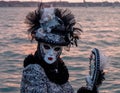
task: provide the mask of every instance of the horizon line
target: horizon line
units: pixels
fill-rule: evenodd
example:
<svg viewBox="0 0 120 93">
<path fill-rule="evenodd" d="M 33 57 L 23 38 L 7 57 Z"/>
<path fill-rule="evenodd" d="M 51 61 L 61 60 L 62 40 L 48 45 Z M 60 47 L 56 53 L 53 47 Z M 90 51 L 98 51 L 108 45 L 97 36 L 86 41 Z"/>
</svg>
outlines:
<svg viewBox="0 0 120 93">
<path fill-rule="evenodd" d="M 0 0 L 1 3 L 1 1 L 6 2 L 17 2 L 15 1 L 20 2 L 41 2 L 37 0 L 32 1 L 34 0 L 28 0 L 24 1 L 20 0 Z M 44 1 L 40 0 L 44 3 L 53 2 L 62 2 L 75 3 L 85 3 L 81 1 L 82 2 L 76 2 L 64 1 Z M 97 3 L 101 3 L 105 2 L 112 3 L 119 2 L 120 4 L 120 1 L 112 1 L 114 2 L 108 1 L 100 1 L 102 2 L 98 1 L 99 2 L 91 1 L 86 1 L 87 4 L 87 2 L 90 3 L 88 2 Z"/>
</svg>

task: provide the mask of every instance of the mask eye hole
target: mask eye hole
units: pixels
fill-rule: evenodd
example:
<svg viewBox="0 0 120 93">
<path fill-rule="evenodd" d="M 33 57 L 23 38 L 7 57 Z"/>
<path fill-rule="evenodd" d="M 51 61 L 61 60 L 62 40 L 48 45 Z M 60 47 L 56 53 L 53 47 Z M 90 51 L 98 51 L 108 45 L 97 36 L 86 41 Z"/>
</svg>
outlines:
<svg viewBox="0 0 120 93">
<path fill-rule="evenodd" d="M 45 49 L 48 49 L 46 50 L 50 49 L 50 46 L 46 45 L 43 45 Z"/>
<path fill-rule="evenodd" d="M 61 49 L 60 47 L 57 47 L 53 50 L 58 51 L 62 50 Z"/>
</svg>

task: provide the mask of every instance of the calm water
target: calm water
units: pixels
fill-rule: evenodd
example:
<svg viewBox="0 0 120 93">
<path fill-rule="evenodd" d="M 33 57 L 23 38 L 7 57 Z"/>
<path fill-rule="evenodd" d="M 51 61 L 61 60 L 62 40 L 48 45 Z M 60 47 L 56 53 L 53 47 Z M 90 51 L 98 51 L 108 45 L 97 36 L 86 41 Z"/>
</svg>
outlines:
<svg viewBox="0 0 120 93">
<path fill-rule="evenodd" d="M 62 56 L 65 62 L 69 69 L 70 73 L 70 81 L 75 90 L 76 90 L 80 87 L 85 85 L 85 76 L 89 74 L 88 73 L 89 59 L 88 59 L 91 49 L 96 47 L 102 50 L 110 59 L 109 65 L 108 72 L 106 76 L 106 81 L 105 81 L 100 89 L 100 93 L 120 93 L 120 68 L 119 70 L 120 64 L 120 8 L 113 8 L 107 7 L 109 8 L 70 8 L 75 15 L 78 22 L 82 25 L 84 32 L 81 37 L 82 38 L 80 42 L 79 43 L 79 47 L 77 48 L 73 47 L 70 52 L 64 52 Z M 34 53 L 36 47 L 36 43 L 34 42 L 31 44 L 28 38 L 26 31 L 27 28 L 24 22 L 25 17 L 28 12 L 35 9 L 36 8 L 0 8 L 0 93 L 19 93 L 21 76 L 22 70 L 23 61 L 26 56 L 31 53 Z"/>
</svg>

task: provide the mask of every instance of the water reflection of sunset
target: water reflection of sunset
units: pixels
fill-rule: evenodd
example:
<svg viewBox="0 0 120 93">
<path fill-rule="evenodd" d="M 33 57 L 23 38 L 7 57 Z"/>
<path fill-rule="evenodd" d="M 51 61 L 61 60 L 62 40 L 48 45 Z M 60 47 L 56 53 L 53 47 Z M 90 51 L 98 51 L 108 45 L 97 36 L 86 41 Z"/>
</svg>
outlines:
<svg viewBox="0 0 120 93">
<path fill-rule="evenodd" d="M 62 56 L 65 63 L 68 67 L 70 74 L 70 82 L 75 90 L 77 90 L 81 86 L 85 84 L 85 76 L 88 75 L 89 71 L 89 57 L 91 49 L 95 48 L 95 47 L 100 49 L 108 56 L 110 56 L 110 60 L 107 74 L 106 75 L 106 79 L 102 86 L 100 90 L 101 93 L 120 93 L 120 50 L 120 21 L 119 12 L 120 14 L 120 9 L 117 7 L 114 8 L 110 7 L 96 7 L 92 8 L 92 7 L 87 8 L 81 7 L 80 8 L 76 7 L 77 8 L 70 8 L 74 13 L 80 23 L 83 27 L 84 32 L 81 36 L 81 41 L 80 39 L 78 47 L 72 47 L 70 51 L 69 52 L 65 51 L 63 52 Z M 37 47 L 36 42 L 31 43 L 28 39 L 27 28 L 24 22 L 25 15 L 30 11 L 35 9 L 33 7 L 21 8 L 23 7 L 16 8 L 18 9 L 11 7 L 13 8 L 0 8 L 1 13 L 0 15 L 1 19 L 0 23 L 1 27 L 0 26 L 1 31 L 0 32 L 0 66 L 0 80 L 1 84 L 0 85 L 1 93 L 19 93 L 19 89 L 23 66 L 23 61 L 25 57 L 29 54 L 34 53 Z"/>
<path fill-rule="evenodd" d="M 34 53 L 36 50 L 37 45 L 34 43 L 35 44 L 31 43 L 30 44 L 22 46 L 21 47 L 22 52 L 26 55 L 30 54 L 34 54 Z"/>
</svg>

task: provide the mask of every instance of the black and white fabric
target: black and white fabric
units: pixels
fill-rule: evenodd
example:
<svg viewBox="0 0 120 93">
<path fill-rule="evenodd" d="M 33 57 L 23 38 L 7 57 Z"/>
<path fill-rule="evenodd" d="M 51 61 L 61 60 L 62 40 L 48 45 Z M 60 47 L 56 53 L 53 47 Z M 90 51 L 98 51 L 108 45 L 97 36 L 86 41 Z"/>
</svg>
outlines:
<svg viewBox="0 0 120 93">
<path fill-rule="evenodd" d="M 23 71 L 23 73 L 21 85 L 21 92 L 19 93 L 74 93 L 73 89 L 69 82 L 67 82 L 64 84 L 60 85 L 50 81 L 48 77 L 46 75 L 44 70 L 40 65 L 36 64 L 31 64 L 27 66 L 26 66 Z"/>
<path fill-rule="evenodd" d="M 57 62 L 55 62 L 56 63 L 50 65 L 50 64 L 45 63 L 44 60 L 43 60 L 38 57 L 37 58 L 37 53 L 36 51 L 35 55 L 30 55 L 26 57 L 24 61 L 24 65 L 22 77 L 21 86 L 21 93 L 74 93 L 74 91 L 68 80 L 69 79 L 69 75 L 68 70 L 63 61 L 61 60 L 63 59 L 58 58 Z M 58 72 L 56 72 L 56 70 L 57 68 Z M 57 66 L 56 64 L 57 63 Z"/>
</svg>

